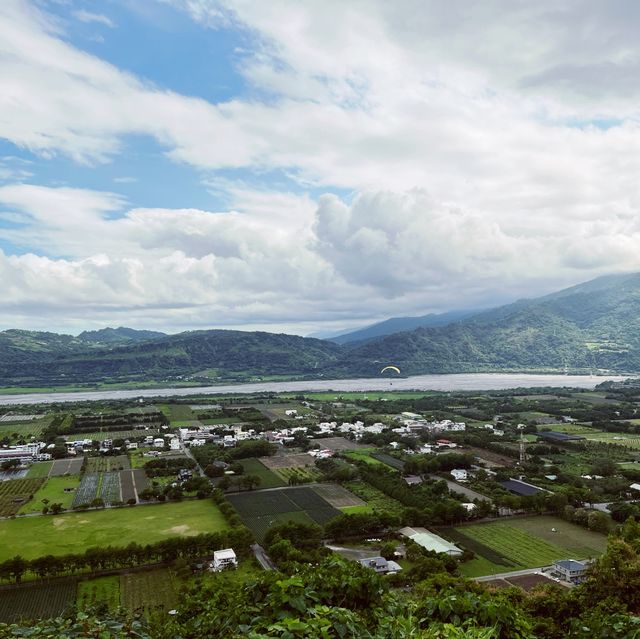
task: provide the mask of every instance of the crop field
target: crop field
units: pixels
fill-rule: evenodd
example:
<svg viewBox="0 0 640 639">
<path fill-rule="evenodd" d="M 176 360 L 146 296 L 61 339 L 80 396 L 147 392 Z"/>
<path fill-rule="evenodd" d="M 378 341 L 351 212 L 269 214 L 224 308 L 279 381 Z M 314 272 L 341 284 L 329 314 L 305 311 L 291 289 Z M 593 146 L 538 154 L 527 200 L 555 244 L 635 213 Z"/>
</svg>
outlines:
<svg viewBox="0 0 640 639">
<path fill-rule="evenodd" d="M 142 544 L 154 543 L 172 537 L 192 536 L 203 533 L 218 532 L 227 529 L 226 521 L 217 507 L 209 500 L 195 500 L 126 508 L 96 510 L 42 517 L 28 517 L 0 520 L 0 562 L 19 554 L 28 560 L 49 554 L 56 555 L 83 553 L 88 547 L 125 546 L 133 541 Z"/>
<path fill-rule="evenodd" d="M 244 521 L 247 526 L 254 534 L 258 542 L 262 543 L 267 532 L 273 526 L 291 522 L 307 524 L 315 524 L 314 520 L 304 511 L 295 511 L 291 512 L 281 513 L 251 517 L 247 517 Z"/>
<path fill-rule="evenodd" d="M 166 612 L 176 607 L 178 600 L 177 586 L 173 577 L 169 570 L 164 569 L 146 572 L 142 572 L 120 575 L 120 593 L 122 606 L 132 612 L 137 612 L 148 615 L 159 612 Z"/>
<path fill-rule="evenodd" d="M 334 452 L 340 452 L 354 450 L 366 449 L 366 445 L 359 444 L 344 437 L 333 437 L 329 438 L 318 439 L 317 442 L 323 449 L 325 448 L 333 451 Z"/>
<path fill-rule="evenodd" d="M 87 439 L 101 442 L 107 439 L 129 439 L 143 437 L 149 435 L 158 436 L 159 430 L 152 428 L 147 429 L 143 428 L 138 429 L 136 429 L 113 431 L 93 432 L 81 433 L 75 433 L 65 436 L 65 440 L 70 441 L 74 441 L 82 439 Z"/>
<path fill-rule="evenodd" d="M 261 479 L 260 488 L 268 488 L 281 487 L 286 485 L 286 480 L 283 482 L 283 478 L 268 468 L 259 460 L 255 458 L 252 458 L 243 460 L 240 462 L 244 469 L 245 473 L 258 476 Z"/>
<path fill-rule="evenodd" d="M 8 623 L 17 621 L 47 618 L 58 616 L 74 604 L 76 596 L 76 582 L 74 578 L 53 584 L 28 585 L 0 591 L 0 622 Z"/>
<path fill-rule="evenodd" d="M 293 479 L 300 483 L 309 483 L 321 480 L 323 476 L 321 472 L 313 467 L 309 468 L 305 467 L 303 468 L 297 467 L 299 468 L 283 468 L 272 471 L 281 479 L 284 484 L 289 484 L 289 481 Z"/>
<path fill-rule="evenodd" d="M 365 501 L 367 505 L 372 507 L 375 510 L 393 514 L 401 514 L 404 508 L 398 501 L 386 495 L 377 489 L 362 481 L 352 481 L 345 484 L 346 488 Z"/>
<path fill-rule="evenodd" d="M 115 502 L 122 501 L 121 497 L 120 480 L 120 474 L 117 472 L 104 472 L 101 477 L 102 478 L 99 495 L 107 505 L 109 505 Z"/>
<path fill-rule="evenodd" d="M 478 569 L 482 570 L 484 574 L 494 574 L 507 571 L 548 565 L 559 559 L 584 559 L 600 555 L 606 548 L 606 536 L 592 532 L 558 518 L 545 516 L 521 518 L 504 521 L 457 527 L 452 534 L 451 529 L 447 529 L 447 535 L 456 543 L 460 543 L 477 554 L 489 564 L 481 562 L 481 566 L 474 565 L 475 559 L 461 566 L 461 572 L 467 576 L 475 576 Z"/>
<path fill-rule="evenodd" d="M 310 519 L 321 525 L 341 513 L 310 488 L 287 488 L 265 492 L 250 492 L 228 495 L 229 500 L 243 520 L 259 538 L 271 524 L 277 521 L 284 521 L 294 513 L 305 513 L 293 517 L 306 520 Z"/>
<path fill-rule="evenodd" d="M 79 474 L 81 472 L 82 466 L 84 460 L 81 456 L 80 458 L 67 459 L 55 460 L 49 474 L 50 477 Z"/>
<path fill-rule="evenodd" d="M 116 610 L 120 605 L 120 576 L 112 575 L 78 582 L 77 587 L 76 605 L 79 610 L 105 604 L 109 610 Z"/>
<path fill-rule="evenodd" d="M 86 473 L 82 478 L 80 484 L 76 490 L 72 506 L 74 508 L 85 505 L 89 505 L 96 497 L 99 489 L 100 481 L 100 474 L 96 473 Z"/>
<path fill-rule="evenodd" d="M 120 471 L 120 481 L 122 497 L 122 501 L 126 503 L 129 499 L 133 499 L 137 498 L 138 494 L 146 489 L 149 484 L 146 476 L 143 470 L 137 469 L 135 470 L 128 470 Z"/>
<path fill-rule="evenodd" d="M 374 452 L 373 449 L 370 450 L 348 451 L 343 454 L 347 459 L 355 461 L 361 461 L 366 463 L 370 465 L 376 465 L 380 466 L 385 464 L 383 462 L 373 457 L 372 454 Z"/>
<path fill-rule="evenodd" d="M 23 438 L 28 440 L 32 437 L 36 438 L 39 437 L 43 430 L 50 422 L 49 418 L 32 421 L 22 422 L 0 422 L 0 439 L 7 437 L 11 440 L 17 440 Z"/>
<path fill-rule="evenodd" d="M 185 404 L 164 404 L 159 406 L 160 410 L 167 416 L 171 423 L 182 421 L 194 421 L 196 418 L 190 406 Z"/>
<path fill-rule="evenodd" d="M 48 477 L 51 469 L 53 465 L 53 461 L 46 461 L 44 462 L 38 462 L 31 465 L 28 470 L 27 475 L 28 478 L 44 478 Z"/>
<path fill-rule="evenodd" d="M 45 481 L 42 477 L 32 479 L 18 479 L 0 482 L 0 516 L 5 517 L 11 516 L 17 514 L 21 507 L 31 499 Z"/>
<path fill-rule="evenodd" d="M 358 497 L 342 486 L 337 484 L 325 484 L 313 488 L 313 490 L 332 506 L 336 508 L 366 506 L 365 501 Z"/>
<path fill-rule="evenodd" d="M 263 457 L 258 460 L 266 466 L 266 467 L 272 470 L 283 468 L 301 468 L 314 465 L 315 460 L 312 456 L 306 453 L 298 453 L 296 454 L 291 454 L 275 455 L 271 457 Z"/>
<path fill-rule="evenodd" d="M 129 459 L 126 455 L 118 455 L 120 456 L 88 457 L 87 459 L 85 472 L 89 473 L 106 472 L 111 472 L 129 469 L 130 468 Z"/>
<path fill-rule="evenodd" d="M 403 461 L 385 453 L 373 452 L 375 453 L 371 453 L 371 457 L 379 461 L 396 470 L 402 471 L 405 465 Z"/>
<path fill-rule="evenodd" d="M 38 490 L 34 495 L 32 500 L 25 504 L 20 510 L 20 514 L 37 513 L 41 512 L 45 502 L 42 501 L 46 499 L 48 504 L 59 503 L 66 509 L 71 509 L 77 488 L 80 483 L 80 477 L 77 475 L 70 476 L 62 476 L 49 478 Z"/>
</svg>

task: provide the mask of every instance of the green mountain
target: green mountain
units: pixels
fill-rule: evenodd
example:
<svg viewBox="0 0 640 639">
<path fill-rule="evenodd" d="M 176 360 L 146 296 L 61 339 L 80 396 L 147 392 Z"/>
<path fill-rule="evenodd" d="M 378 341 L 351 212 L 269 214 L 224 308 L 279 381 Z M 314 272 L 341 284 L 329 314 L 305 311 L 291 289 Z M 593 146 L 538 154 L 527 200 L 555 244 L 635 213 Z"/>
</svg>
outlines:
<svg viewBox="0 0 640 639">
<path fill-rule="evenodd" d="M 119 344 L 144 341 L 165 337 L 166 333 L 146 330 L 138 330 L 125 327 L 114 328 L 108 327 L 103 329 L 92 331 L 84 331 L 78 335 L 78 339 L 87 342 L 92 342 L 98 344 Z"/>
<path fill-rule="evenodd" d="M 404 374 L 523 370 L 579 370 L 585 372 L 601 369 L 629 372 L 640 372 L 640 274 L 605 276 L 534 300 L 522 300 L 510 305 L 492 309 L 443 327 L 425 328 L 396 334 L 364 344 L 351 350 L 334 369 L 336 374 L 375 375 L 381 364 L 393 363 L 401 367 Z"/>
<path fill-rule="evenodd" d="M 462 310 L 436 314 L 434 313 L 416 317 L 396 317 L 347 333 L 330 337 L 330 341 L 339 344 L 353 344 L 360 343 L 391 334 L 408 331 L 423 327 L 435 327 L 447 325 L 478 313 L 478 311 L 470 310 Z"/>
<path fill-rule="evenodd" d="M 164 380 L 183 376 L 225 379 L 244 379 L 259 375 L 316 376 L 340 356 L 340 347 L 329 342 L 281 334 L 219 330 L 189 332 L 108 348 L 84 345 L 77 348 L 77 338 L 58 336 L 58 341 L 51 337 L 47 352 L 37 351 L 37 358 L 31 349 L 33 341 L 26 342 L 21 352 L 12 351 L 10 360 L 4 357 L 5 351 L 0 341 L 0 384 L 45 385 L 99 381 L 154 380 Z"/>
</svg>

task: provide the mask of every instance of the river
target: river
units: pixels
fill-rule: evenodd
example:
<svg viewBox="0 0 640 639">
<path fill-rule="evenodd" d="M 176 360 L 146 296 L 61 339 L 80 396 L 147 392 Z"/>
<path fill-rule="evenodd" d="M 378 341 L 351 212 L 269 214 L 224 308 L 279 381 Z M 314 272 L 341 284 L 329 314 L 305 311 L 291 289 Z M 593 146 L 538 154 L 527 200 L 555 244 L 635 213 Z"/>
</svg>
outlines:
<svg viewBox="0 0 640 639">
<path fill-rule="evenodd" d="M 462 374 L 425 375 L 394 379 L 382 378 L 370 378 L 281 382 L 268 382 L 244 384 L 220 385 L 204 387 L 144 389 L 136 390 L 111 390 L 23 394 L 0 396 L 0 405 L 35 404 L 61 402 L 90 401 L 197 395 L 215 395 L 224 393 L 245 394 L 264 392 L 329 391 L 343 392 L 350 391 L 384 391 L 407 390 L 463 391 L 545 387 L 571 387 L 591 389 L 601 382 L 609 380 L 618 381 L 626 378 L 621 376 L 603 376 L 540 374 L 473 373 Z"/>
</svg>

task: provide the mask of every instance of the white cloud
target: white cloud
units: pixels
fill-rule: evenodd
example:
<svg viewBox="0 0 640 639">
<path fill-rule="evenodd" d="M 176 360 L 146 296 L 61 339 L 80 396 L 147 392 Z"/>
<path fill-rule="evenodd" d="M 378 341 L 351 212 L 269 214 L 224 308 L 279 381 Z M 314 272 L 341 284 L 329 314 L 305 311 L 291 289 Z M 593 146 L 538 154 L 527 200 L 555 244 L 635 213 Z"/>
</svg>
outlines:
<svg viewBox="0 0 640 639">
<path fill-rule="evenodd" d="M 90 12 L 82 9 L 81 10 L 72 11 L 72 15 L 78 20 L 84 23 L 95 23 L 100 24 L 106 26 L 110 28 L 115 28 L 115 23 L 107 15 Z"/>
</svg>

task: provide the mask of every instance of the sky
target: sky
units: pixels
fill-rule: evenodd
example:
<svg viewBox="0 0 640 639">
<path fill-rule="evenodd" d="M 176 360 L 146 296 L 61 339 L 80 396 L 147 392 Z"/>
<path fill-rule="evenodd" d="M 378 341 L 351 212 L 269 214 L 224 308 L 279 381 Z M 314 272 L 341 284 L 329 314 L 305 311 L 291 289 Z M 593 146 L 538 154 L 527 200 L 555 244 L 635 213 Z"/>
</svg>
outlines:
<svg viewBox="0 0 640 639">
<path fill-rule="evenodd" d="M 605 274 L 640 271 L 640 4 L 634 0 L 527 1 L 523 0 L 297 0 L 4 0 L 0 1 L 0 327 L 68 332 L 122 325 L 173 332 L 209 328 L 255 329 L 302 334 L 355 328 L 384 318 L 491 306 L 546 293 Z"/>
</svg>

